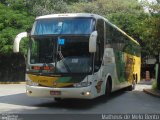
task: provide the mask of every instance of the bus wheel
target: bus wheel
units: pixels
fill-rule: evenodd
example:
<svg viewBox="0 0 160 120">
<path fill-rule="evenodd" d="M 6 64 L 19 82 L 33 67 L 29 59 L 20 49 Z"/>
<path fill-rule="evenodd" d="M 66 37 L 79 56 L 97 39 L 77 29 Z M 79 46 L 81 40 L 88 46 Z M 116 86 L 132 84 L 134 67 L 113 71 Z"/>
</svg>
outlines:
<svg viewBox="0 0 160 120">
<path fill-rule="evenodd" d="M 132 80 L 132 90 L 134 90 L 136 85 L 136 78 Z"/>
<path fill-rule="evenodd" d="M 55 101 L 58 102 L 62 100 L 61 98 L 54 98 Z"/>
<path fill-rule="evenodd" d="M 108 98 L 110 96 L 111 90 L 111 85 L 109 80 L 107 80 L 105 93 L 105 97 Z"/>
</svg>

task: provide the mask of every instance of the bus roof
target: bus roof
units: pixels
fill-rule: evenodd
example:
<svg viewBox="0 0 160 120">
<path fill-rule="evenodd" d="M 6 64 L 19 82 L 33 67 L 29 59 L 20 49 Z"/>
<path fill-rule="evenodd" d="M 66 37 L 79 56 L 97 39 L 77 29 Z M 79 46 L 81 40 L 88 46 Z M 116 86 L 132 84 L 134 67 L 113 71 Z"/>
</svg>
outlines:
<svg viewBox="0 0 160 120">
<path fill-rule="evenodd" d="M 87 17 L 100 18 L 105 19 L 101 16 L 96 14 L 88 13 L 65 13 L 63 14 L 53 14 L 41 16 L 37 17 L 36 20 L 40 19 L 44 19 L 55 18 L 64 17 L 62 18 L 66 17 L 68 18 L 69 17 Z"/>
<path fill-rule="evenodd" d="M 53 14 L 47 15 L 36 17 L 36 20 L 43 19 L 58 18 L 62 17 L 62 18 L 66 17 L 67 18 L 71 17 L 69 18 L 76 17 L 92 17 L 96 19 L 100 18 L 106 21 L 107 22 L 119 31 L 126 36 L 131 40 L 137 44 L 139 45 L 139 43 L 126 33 L 115 25 L 108 21 L 109 20 L 99 15 L 90 13 L 64 13 L 62 14 Z"/>
</svg>

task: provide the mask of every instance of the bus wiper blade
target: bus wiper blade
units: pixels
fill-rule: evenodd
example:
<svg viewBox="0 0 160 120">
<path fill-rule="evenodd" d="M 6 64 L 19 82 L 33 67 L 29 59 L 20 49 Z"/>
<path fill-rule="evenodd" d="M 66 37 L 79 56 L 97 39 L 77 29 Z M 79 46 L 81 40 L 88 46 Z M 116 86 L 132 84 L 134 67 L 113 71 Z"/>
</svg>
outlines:
<svg viewBox="0 0 160 120">
<path fill-rule="evenodd" d="M 58 51 L 58 53 L 65 67 L 68 72 L 72 72 L 71 71 L 68 65 L 65 63 L 64 58 L 61 52 L 62 51 Z"/>
</svg>

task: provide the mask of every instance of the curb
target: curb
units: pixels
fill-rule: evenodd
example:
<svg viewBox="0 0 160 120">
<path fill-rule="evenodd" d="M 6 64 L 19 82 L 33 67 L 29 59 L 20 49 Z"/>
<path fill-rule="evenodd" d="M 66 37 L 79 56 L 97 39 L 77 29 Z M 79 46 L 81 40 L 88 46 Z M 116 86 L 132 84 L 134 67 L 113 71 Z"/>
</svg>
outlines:
<svg viewBox="0 0 160 120">
<path fill-rule="evenodd" d="M 27 82 L 0 82 L 0 84 L 25 84 Z"/>
<path fill-rule="evenodd" d="M 156 92 L 155 90 L 149 89 L 143 89 L 143 93 L 144 92 L 153 96 L 158 97 L 160 98 L 160 93 Z"/>
</svg>

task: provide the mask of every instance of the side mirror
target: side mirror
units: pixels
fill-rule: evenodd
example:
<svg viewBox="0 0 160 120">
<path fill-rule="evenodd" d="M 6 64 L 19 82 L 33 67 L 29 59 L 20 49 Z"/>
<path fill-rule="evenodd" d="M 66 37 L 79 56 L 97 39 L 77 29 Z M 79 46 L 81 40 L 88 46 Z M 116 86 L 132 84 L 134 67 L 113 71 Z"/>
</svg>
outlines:
<svg viewBox="0 0 160 120">
<path fill-rule="evenodd" d="M 19 46 L 20 42 L 22 39 L 23 38 L 28 36 L 27 32 L 21 32 L 23 33 L 19 33 L 16 37 L 14 41 L 13 47 L 13 51 L 14 53 L 18 53 L 19 51 Z"/>
<path fill-rule="evenodd" d="M 97 37 L 98 35 L 97 31 L 95 31 L 91 33 L 89 40 L 89 52 L 91 53 L 95 53 L 96 51 L 97 41 Z"/>
</svg>

